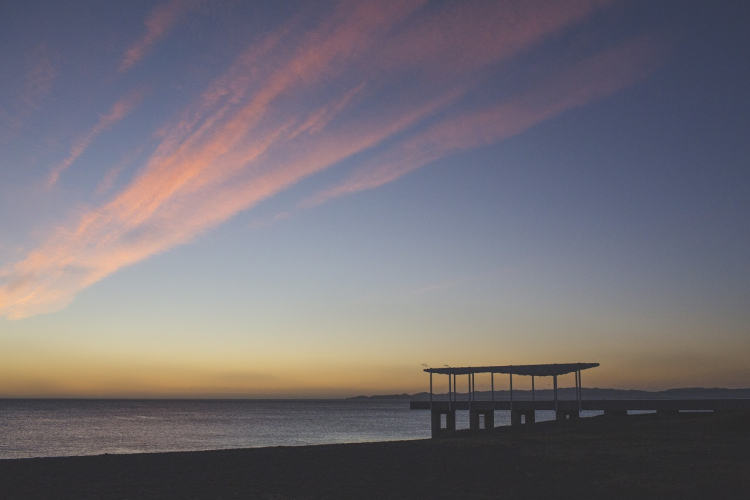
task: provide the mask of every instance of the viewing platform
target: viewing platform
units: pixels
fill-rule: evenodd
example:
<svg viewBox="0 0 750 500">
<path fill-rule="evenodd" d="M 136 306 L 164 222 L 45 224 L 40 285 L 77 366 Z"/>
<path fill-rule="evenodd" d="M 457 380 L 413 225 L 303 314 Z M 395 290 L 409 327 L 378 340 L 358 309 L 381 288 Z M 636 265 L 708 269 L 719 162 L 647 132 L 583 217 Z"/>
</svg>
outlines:
<svg viewBox="0 0 750 500">
<path fill-rule="evenodd" d="M 599 363 L 568 363 L 560 364 L 492 366 L 454 368 L 450 367 L 425 369 L 430 375 L 430 399 L 426 401 L 410 401 L 410 410 L 429 410 L 431 414 L 431 433 L 433 438 L 456 430 L 456 411 L 469 411 L 469 429 L 474 430 L 491 430 L 494 426 L 494 411 L 509 411 L 511 415 L 511 425 L 534 424 L 536 419 L 535 411 L 555 411 L 556 419 L 578 418 L 581 411 L 601 411 L 610 415 L 627 415 L 627 411 L 655 411 L 659 413 L 672 414 L 682 411 L 750 411 L 750 399 L 596 399 L 584 400 L 582 396 L 581 371 L 599 366 Z M 513 396 L 513 374 L 531 377 L 532 399 L 517 400 Z M 575 378 L 575 399 L 558 399 L 558 376 L 573 373 Z M 553 399 L 535 399 L 535 377 L 553 377 Z M 508 374 L 510 383 L 509 399 L 495 400 L 494 374 Z M 491 391 L 489 400 L 476 398 L 475 375 L 490 373 Z M 435 400 L 433 390 L 433 374 L 448 375 L 448 400 Z M 456 389 L 459 375 L 467 375 L 467 392 L 461 396 L 467 398 L 459 400 Z"/>
</svg>

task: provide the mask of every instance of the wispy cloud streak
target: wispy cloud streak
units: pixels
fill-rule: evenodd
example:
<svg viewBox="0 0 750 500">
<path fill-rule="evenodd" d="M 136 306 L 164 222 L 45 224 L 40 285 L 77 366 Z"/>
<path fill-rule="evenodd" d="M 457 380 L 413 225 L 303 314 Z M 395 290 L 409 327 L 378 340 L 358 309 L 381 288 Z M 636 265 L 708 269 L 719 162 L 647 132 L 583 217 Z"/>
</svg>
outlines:
<svg viewBox="0 0 750 500">
<path fill-rule="evenodd" d="M 26 71 L 23 87 L 10 104 L 8 110 L 0 109 L 0 140 L 13 136 L 15 132 L 23 126 L 24 118 L 36 110 L 40 103 L 53 87 L 57 74 L 48 46 L 44 43 L 39 43 L 28 55 L 27 59 L 29 65 Z"/>
<path fill-rule="evenodd" d="M 100 116 L 98 123 L 78 138 L 75 141 L 67 157 L 61 162 L 55 165 L 51 170 L 48 176 L 47 183 L 48 187 L 54 186 L 57 182 L 61 174 L 70 167 L 73 163 L 88 147 L 100 133 L 107 130 L 127 116 L 138 103 L 143 99 L 144 93 L 138 89 L 137 91 L 131 91 L 115 103 L 106 114 Z"/>
<path fill-rule="evenodd" d="M 41 44 L 36 47 L 31 57 L 33 63 L 27 73 L 27 78 L 25 88 L 20 100 L 30 108 L 36 108 L 41 98 L 48 94 L 56 77 L 56 71 L 54 67 L 46 44 Z"/>
<path fill-rule="evenodd" d="M 12 319 L 62 309 L 79 291 L 119 269 L 186 242 L 303 179 L 366 154 L 376 159 L 365 161 L 348 181 L 316 196 L 307 206 L 337 196 L 385 183 L 453 151 L 482 145 L 521 131 L 560 112 L 591 101 L 635 81 L 634 75 L 649 63 L 636 57 L 621 72 L 608 76 L 636 50 L 624 48 L 586 60 L 522 94 L 485 111 L 461 112 L 458 106 L 472 85 L 481 84 L 481 78 L 460 78 L 467 71 L 480 71 L 543 41 L 545 37 L 583 19 L 603 2 L 595 0 L 570 3 L 576 7 L 564 12 L 545 3 L 514 2 L 492 3 L 501 14 L 517 16 L 517 37 L 504 39 L 512 48 L 492 49 L 470 61 L 446 59 L 442 47 L 406 47 L 394 60 L 387 58 L 393 40 L 409 38 L 410 29 L 442 29 L 443 15 L 418 15 L 424 2 L 417 0 L 409 2 L 343 2 L 317 25 L 302 30 L 297 19 L 248 49 L 181 117 L 159 131 L 160 142 L 133 180 L 103 205 L 84 211 L 74 225 L 60 227 L 22 260 L 0 271 L 0 313 Z M 58 177 L 102 129 L 124 116 L 133 106 L 114 108 L 76 144 L 69 156 L 54 172 Z M 477 36 L 476 13 L 453 18 L 461 26 L 452 31 L 456 44 L 469 44 L 468 38 Z M 413 84 L 405 88 L 395 84 L 408 72 Z"/>
<path fill-rule="evenodd" d="M 154 44 L 158 42 L 172 27 L 187 8 L 190 2 L 187 0 L 174 0 L 168 3 L 158 6 L 152 10 L 144 22 L 147 30 L 145 34 L 133 45 L 125 52 L 119 68 L 119 72 L 125 72 L 134 66 L 144 57 Z"/>
<path fill-rule="evenodd" d="M 368 161 L 346 180 L 335 186 L 314 195 L 300 204 L 300 208 L 309 208 L 340 196 L 378 187 L 391 182 L 412 171 L 455 152 L 493 143 L 520 133 L 567 110 L 596 101 L 632 84 L 646 76 L 656 67 L 660 59 L 658 43 L 649 37 L 642 36 L 579 62 L 573 66 L 549 76 L 542 82 L 491 109 L 453 116 L 399 144 Z"/>
</svg>

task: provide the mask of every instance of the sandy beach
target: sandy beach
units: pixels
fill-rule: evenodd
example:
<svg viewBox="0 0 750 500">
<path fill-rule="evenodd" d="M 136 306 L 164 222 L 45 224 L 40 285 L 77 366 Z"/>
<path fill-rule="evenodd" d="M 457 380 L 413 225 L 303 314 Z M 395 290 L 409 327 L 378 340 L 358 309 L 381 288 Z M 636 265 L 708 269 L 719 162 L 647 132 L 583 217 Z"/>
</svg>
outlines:
<svg viewBox="0 0 750 500">
<path fill-rule="evenodd" d="M 42 499 L 316 499 L 397 498 L 401 499 L 578 498 L 746 498 L 750 485 L 750 414 L 682 414 L 678 416 L 640 415 L 624 417 L 597 417 L 573 421 L 541 423 L 521 430 L 504 427 L 479 436 L 460 431 L 448 439 L 296 447 L 283 447 L 193 452 L 4 460 L 0 461 L 0 498 L 21 500 Z"/>
</svg>

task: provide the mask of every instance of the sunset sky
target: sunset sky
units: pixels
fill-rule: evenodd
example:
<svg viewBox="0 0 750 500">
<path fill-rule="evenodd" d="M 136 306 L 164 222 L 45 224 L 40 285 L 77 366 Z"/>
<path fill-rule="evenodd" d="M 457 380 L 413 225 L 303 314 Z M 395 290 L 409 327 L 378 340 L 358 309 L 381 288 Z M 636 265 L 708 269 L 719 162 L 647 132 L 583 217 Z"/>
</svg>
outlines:
<svg viewBox="0 0 750 500">
<path fill-rule="evenodd" d="M 580 0 L 296 2 L 252 1 L 171 1 L 75 2 L 6 0 L 0 8 L 0 397 L 337 397 L 427 390 L 424 367 L 597 361 L 601 367 L 584 372 L 583 386 L 655 389 L 692 386 L 750 388 L 750 2 Z M 490 383 L 477 377 L 478 391 Z"/>
</svg>

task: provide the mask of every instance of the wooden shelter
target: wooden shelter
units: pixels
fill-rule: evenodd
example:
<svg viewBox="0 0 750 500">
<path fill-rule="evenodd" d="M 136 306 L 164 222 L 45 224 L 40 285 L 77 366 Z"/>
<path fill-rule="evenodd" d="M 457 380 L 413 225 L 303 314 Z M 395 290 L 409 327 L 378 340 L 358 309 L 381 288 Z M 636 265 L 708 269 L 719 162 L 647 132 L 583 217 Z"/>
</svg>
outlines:
<svg viewBox="0 0 750 500">
<path fill-rule="evenodd" d="M 432 416 L 432 434 L 437 435 L 441 428 L 442 415 L 446 415 L 445 430 L 455 430 L 455 414 L 457 398 L 457 377 L 465 374 L 468 378 L 467 388 L 468 406 L 470 414 L 470 429 L 480 429 L 482 422 L 487 430 L 494 426 L 494 409 L 483 404 L 472 404 L 476 400 L 475 375 L 481 373 L 489 373 L 491 377 L 491 401 L 495 401 L 494 374 L 508 374 L 510 379 L 510 401 L 511 421 L 513 425 L 520 424 L 524 419 L 526 423 L 534 423 L 536 410 L 527 408 L 514 408 L 513 387 L 513 375 L 522 376 L 532 376 L 532 402 L 535 401 L 535 377 L 553 377 L 554 408 L 557 418 L 576 418 L 581 410 L 581 372 L 586 369 L 597 367 L 600 363 L 578 363 L 494 366 L 427 368 L 423 371 L 430 373 L 430 408 Z M 575 390 L 577 406 L 576 410 L 560 409 L 558 401 L 558 376 L 575 373 Z M 433 400 L 433 374 L 448 375 L 448 405 L 434 405 Z"/>
</svg>

